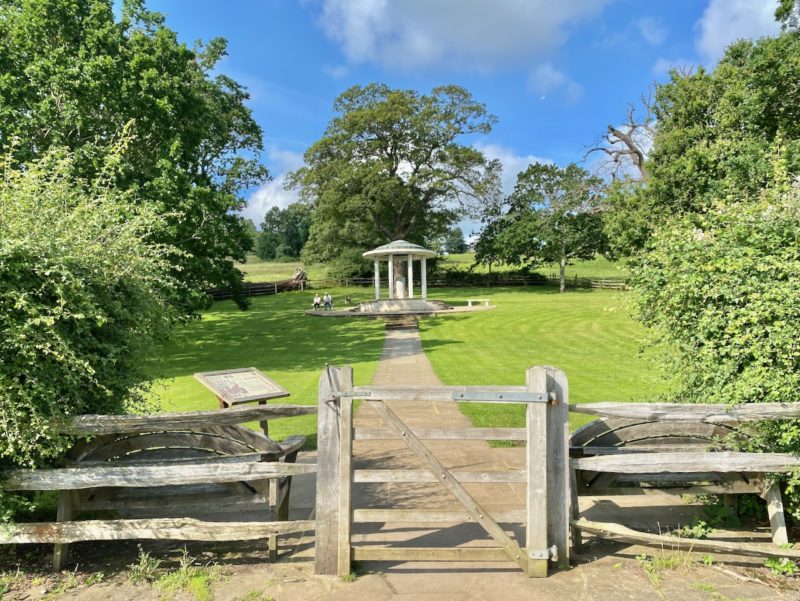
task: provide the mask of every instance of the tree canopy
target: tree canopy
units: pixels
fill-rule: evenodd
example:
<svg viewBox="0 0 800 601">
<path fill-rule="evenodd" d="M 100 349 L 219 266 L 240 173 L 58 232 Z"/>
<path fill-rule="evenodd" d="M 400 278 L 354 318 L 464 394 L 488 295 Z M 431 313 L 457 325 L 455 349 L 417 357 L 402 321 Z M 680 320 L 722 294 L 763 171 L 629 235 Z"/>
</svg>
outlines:
<svg viewBox="0 0 800 601">
<path fill-rule="evenodd" d="M 590 259 L 603 250 L 605 242 L 601 213 L 597 210 L 603 181 L 573 163 L 563 168 L 553 165 L 535 163 L 519 174 L 514 191 L 506 201 L 507 209 L 503 215 L 486 227 L 476 248 L 476 262 L 483 263 L 504 262 L 510 264 L 536 266 L 554 261 L 560 265 L 561 291 L 565 289 L 565 270 L 570 261 L 576 259 Z"/>
<path fill-rule="evenodd" d="M 800 0 L 778 0 L 778 7 L 776 8 L 775 15 L 777 21 L 779 21 L 784 29 L 788 29 L 792 28 L 796 29 L 800 28 Z"/>
<path fill-rule="evenodd" d="M 468 250 L 468 246 L 464 238 L 463 230 L 459 227 L 453 227 L 448 230 L 445 235 L 442 242 L 445 249 L 448 253 L 463 253 Z"/>
<path fill-rule="evenodd" d="M 257 237 L 256 252 L 261 259 L 268 260 L 287 258 L 298 259 L 309 235 L 310 219 L 311 210 L 309 205 L 302 203 L 293 203 L 284 209 L 273 207 L 267 212 L 261 225 L 261 231 Z"/>
<path fill-rule="evenodd" d="M 303 198 L 314 206 L 309 239 L 303 256 L 309 260 L 328 261 L 398 239 L 424 244 L 440 237 L 462 216 L 479 214 L 487 205 L 497 202 L 500 193 L 499 162 L 487 160 L 481 151 L 461 141 L 468 134 L 487 134 L 496 119 L 463 88 L 451 85 L 434 88 L 428 96 L 412 90 L 399 90 L 375 83 L 348 89 L 334 103 L 335 115 L 322 137 L 305 152 L 305 166 L 291 174 L 290 184 L 299 187 Z"/>
<path fill-rule="evenodd" d="M 135 192 L 133 201 L 149 205 L 164 216 L 170 225 L 157 233 L 158 241 L 181 248 L 185 252 L 175 261 L 173 273 L 187 284 L 181 305 L 190 310 L 206 299 L 201 291 L 210 286 L 239 287 L 241 277 L 232 260 L 242 260 L 252 243 L 242 219 L 233 213 L 245 204 L 238 194 L 268 177 L 257 156 L 262 147 L 262 133 L 245 104 L 248 95 L 244 88 L 226 75 L 211 75 L 226 51 L 226 41 L 217 39 L 190 49 L 164 23 L 162 15 L 144 10 L 142 0 L 124 0 L 119 21 L 114 17 L 112 0 L 9 0 L 0 4 L 0 152 L 9 152 L 23 164 L 58 146 L 74 150 L 73 170 L 84 179 L 91 180 L 104 160 L 110 142 L 127 126 L 128 147 L 121 160 L 114 185 Z"/>
<path fill-rule="evenodd" d="M 673 71 L 669 82 L 657 88 L 655 110 L 658 127 L 653 150 L 646 165 L 650 178 L 644 188 L 622 184 L 609 197 L 610 240 L 623 254 L 637 251 L 645 246 L 655 227 L 675 215 L 703 212 L 728 199 L 757 198 L 763 189 L 772 185 L 774 171 L 771 165 L 774 149 L 780 146 L 789 175 L 800 174 L 800 89 L 794 83 L 800 79 L 800 32 L 790 31 L 776 38 L 763 38 L 757 41 L 740 41 L 730 46 L 713 72 L 701 68 L 691 73 Z"/>
</svg>

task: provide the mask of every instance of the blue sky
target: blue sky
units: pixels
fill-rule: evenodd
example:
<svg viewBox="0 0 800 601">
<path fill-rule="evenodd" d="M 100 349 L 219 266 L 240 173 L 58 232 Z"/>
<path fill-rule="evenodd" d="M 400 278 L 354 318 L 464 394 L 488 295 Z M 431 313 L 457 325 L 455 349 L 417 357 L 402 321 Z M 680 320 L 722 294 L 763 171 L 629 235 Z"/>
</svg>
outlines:
<svg viewBox="0 0 800 601">
<path fill-rule="evenodd" d="M 464 86 L 499 119 L 491 134 L 467 140 L 504 164 L 504 185 L 509 192 L 517 173 L 534 160 L 547 160 L 562 164 L 582 160 L 586 147 L 602 134 L 608 124 L 622 124 L 628 102 L 635 102 L 652 81 L 665 81 L 670 65 L 714 65 L 728 43 L 741 37 L 756 38 L 778 32 L 773 15 L 776 0 L 485 0 L 197 0 L 149 0 L 148 7 L 167 15 L 167 23 L 187 43 L 222 36 L 229 41 L 229 54 L 219 68 L 248 87 L 252 97 L 248 105 L 264 131 L 266 149 L 263 158 L 274 180 L 248 193 L 248 208 L 243 213 L 259 224 L 269 206 L 286 206 L 297 194 L 283 189 L 283 175 L 302 164 L 302 152 L 322 135 L 332 115 L 331 105 L 338 94 L 353 85 L 379 81 L 398 88 L 414 88 L 424 93 L 437 85 L 453 83 Z"/>
</svg>

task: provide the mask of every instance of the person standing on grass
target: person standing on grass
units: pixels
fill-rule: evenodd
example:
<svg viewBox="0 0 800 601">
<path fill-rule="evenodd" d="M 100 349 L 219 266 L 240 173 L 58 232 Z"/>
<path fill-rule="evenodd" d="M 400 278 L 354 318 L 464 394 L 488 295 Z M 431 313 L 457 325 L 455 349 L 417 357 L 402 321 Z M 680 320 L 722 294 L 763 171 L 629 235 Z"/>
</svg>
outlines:
<svg viewBox="0 0 800 601">
<path fill-rule="evenodd" d="M 321 299 L 318 293 L 316 293 L 313 299 L 313 306 L 314 310 L 319 310 L 321 305 Z"/>
</svg>

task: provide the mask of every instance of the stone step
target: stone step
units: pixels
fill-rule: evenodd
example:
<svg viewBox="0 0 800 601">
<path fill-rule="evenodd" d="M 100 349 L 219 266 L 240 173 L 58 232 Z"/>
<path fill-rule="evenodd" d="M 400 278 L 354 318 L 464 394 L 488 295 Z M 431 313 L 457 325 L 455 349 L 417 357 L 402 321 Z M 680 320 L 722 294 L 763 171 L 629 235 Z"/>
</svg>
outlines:
<svg viewBox="0 0 800 601">
<path fill-rule="evenodd" d="M 387 318 L 386 325 L 387 330 L 409 329 L 413 329 L 417 328 L 417 317 L 410 315 L 405 315 L 401 316 L 396 316 Z"/>
</svg>

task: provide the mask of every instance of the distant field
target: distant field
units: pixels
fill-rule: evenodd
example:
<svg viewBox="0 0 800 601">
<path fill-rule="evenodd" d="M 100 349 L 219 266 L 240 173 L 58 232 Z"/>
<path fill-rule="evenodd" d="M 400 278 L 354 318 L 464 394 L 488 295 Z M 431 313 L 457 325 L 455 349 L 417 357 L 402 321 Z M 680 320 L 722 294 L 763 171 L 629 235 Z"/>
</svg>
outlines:
<svg viewBox="0 0 800 601">
<path fill-rule="evenodd" d="M 245 275 L 245 281 L 256 282 L 268 282 L 281 280 L 291 278 L 297 269 L 302 268 L 308 273 L 310 279 L 318 279 L 324 276 L 324 266 L 318 265 L 304 266 L 300 261 L 286 262 L 270 262 L 264 261 L 254 254 L 249 254 L 245 263 L 237 263 L 236 267 L 242 270 Z"/>
<path fill-rule="evenodd" d="M 607 278 L 625 278 L 630 275 L 623 263 L 612 262 L 602 256 L 589 261 L 578 261 L 568 266 L 566 271 L 567 277 Z M 439 261 L 444 268 L 468 269 L 473 265 L 474 253 L 466 253 L 462 254 L 452 254 Z M 542 266 L 534 270 L 547 276 L 558 274 L 559 267 L 556 263 Z M 502 272 L 517 269 L 517 266 L 500 265 L 492 265 L 492 272 Z M 475 267 L 475 271 L 482 273 L 488 272 L 488 267 L 484 265 Z"/>
</svg>

